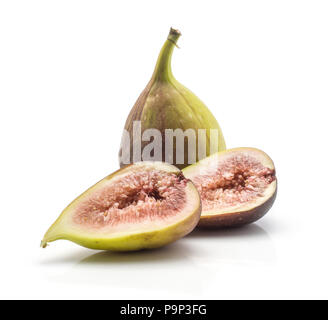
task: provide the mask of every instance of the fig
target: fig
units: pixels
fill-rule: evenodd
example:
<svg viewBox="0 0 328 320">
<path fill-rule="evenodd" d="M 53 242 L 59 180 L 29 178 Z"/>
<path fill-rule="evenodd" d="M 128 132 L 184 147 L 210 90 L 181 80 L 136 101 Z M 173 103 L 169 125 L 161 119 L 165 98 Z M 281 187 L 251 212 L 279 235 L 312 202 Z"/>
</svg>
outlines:
<svg viewBox="0 0 328 320">
<path fill-rule="evenodd" d="M 173 164 L 181 169 L 213 153 L 226 149 L 225 141 L 218 123 L 214 116 L 199 98 L 175 79 L 171 70 L 171 59 L 173 51 L 181 34 L 179 31 L 171 28 L 167 39 L 160 52 L 154 72 L 149 82 L 135 103 L 126 121 L 122 138 L 119 156 L 121 167 L 137 161 L 161 161 Z"/>
<path fill-rule="evenodd" d="M 277 191 L 277 181 L 273 162 L 267 154 L 260 150 L 253 148 L 235 148 L 214 154 L 182 170 L 184 176 L 192 180 L 200 194 L 202 203 L 202 209 L 201 218 L 199 224 L 200 227 L 226 227 L 239 226 L 253 222 L 264 216 L 274 203 Z"/>
<path fill-rule="evenodd" d="M 129 251 L 159 247 L 170 243 L 190 233 L 196 226 L 200 218 L 201 206 L 199 194 L 192 182 L 184 177 L 180 170 L 172 165 L 158 162 L 140 162 L 116 171 L 94 185 L 68 205 L 57 220 L 46 233 L 41 243 L 44 249 L 49 242 L 61 239 L 69 240 L 87 248 L 103 250 L 124 251 Z"/>
</svg>

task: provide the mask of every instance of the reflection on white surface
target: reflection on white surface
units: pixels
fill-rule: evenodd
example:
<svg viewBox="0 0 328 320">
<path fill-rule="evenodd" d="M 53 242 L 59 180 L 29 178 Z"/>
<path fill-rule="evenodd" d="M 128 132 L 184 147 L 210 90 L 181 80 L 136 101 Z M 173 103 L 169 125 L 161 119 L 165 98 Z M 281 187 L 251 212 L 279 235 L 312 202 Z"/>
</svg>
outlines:
<svg viewBox="0 0 328 320">
<path fill-rule="evenodd" d="M 202 258 L 211 257 L 210 261 L 218 263 L 249 264 L 259 264 L 263 263 L 270 264 L 275 261 L 276 257 L 274 245 L 271 239 L 265 230 L 256 224 L 252 224 L 240 228 L 213 230 L 197 229 L 187 237 L 195 247 L 202 247 L 202 250 L 198 250 L 199 255 L 195 254 L 195 258 Z"/>
<path fill-rule="evenodd" d="M 192 290 L 197 291 L 201 290 L 201 283 L 194 283 L 190 281 L 190 275 L 196 272 L 196 267 L 194 263 L 190 258 L 192 255 L 191 246 L 180 241 L 166 247 L 154 250 L 127 253 L 105 252 L 98 252 L 78 261 L 63 274 L 54 276 L 50 275 L 52 281 L 59 281 L 87 284 L 115 287 L 126 290 L 130 288 L 138 290 L 161 291 L 178 290 L 187 291 Z"/>
<path fill-rule="evenodd" d="M 141 290 L 152 294 L 172 292 L 182 296 L 200 294 L 210 285 L 214 278 L 224 275 L 222 271 L 228 266 L 247 268 L 265 264 L 272 264 L 275 259 L 275 252 L 273 244 L 267 233 L 260 227 L 256 225 L 251 225 L 243 228 L 224 230 L 196 230 L 188 236 L 164 248 L 137 252 L 124 253 L 108 252 L 97 252 L 87 256 L 83 250 L 71 256 L 67 255 L 49 260 L 44 260 L 42 264 L 49 272 L 45 271 L 47 279 L 51 281 L 89 285 L 106 286 L 120 290 L 131 289 L 135 291 Z M 55 274 L 50 271 L 54 267 L 58 269 L 58 265 L 66 266 L 62 272 Z M 197 276 L 197 281 L 193 281 Z"/>
</svg>

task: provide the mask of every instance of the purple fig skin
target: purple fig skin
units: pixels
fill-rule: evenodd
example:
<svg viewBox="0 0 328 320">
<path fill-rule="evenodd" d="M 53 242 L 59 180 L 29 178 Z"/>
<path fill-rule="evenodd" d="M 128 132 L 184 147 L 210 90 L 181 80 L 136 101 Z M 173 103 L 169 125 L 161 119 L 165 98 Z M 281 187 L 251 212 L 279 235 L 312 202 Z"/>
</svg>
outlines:
<svg viewBox="0 0 328 320">
<path fill-rule="evenodd" d="M 247 211 L 241 212 L 235 212 L 226 214 L 218 215 L 212 217 L 208 216 L 205 216 L 199 221 L 198 228 L 214 229 L 240 227 L 252 223 L 262 218 L 270 209 L 275 201 L 277 194 L 277 188 L 275 193 L 264 203 L 258 207 L 252 209 Z"/>
</svg>

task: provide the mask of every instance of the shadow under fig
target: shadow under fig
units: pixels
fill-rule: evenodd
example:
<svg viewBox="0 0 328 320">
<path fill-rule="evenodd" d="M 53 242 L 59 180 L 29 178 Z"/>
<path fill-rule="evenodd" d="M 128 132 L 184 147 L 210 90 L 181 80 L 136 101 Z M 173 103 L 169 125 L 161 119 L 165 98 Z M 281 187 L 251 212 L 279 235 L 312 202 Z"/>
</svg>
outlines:
<svg viewBox="0 0 328 320">
<path fill-rule="evenodd" d="M 181 260 L 185 260 L 188 255 L 189 250 L 188 246 L 184 243 L 178 242 L 169 245 L 161 248 L 136 251 L 128 252 L 122 252 L 104 251 L 93 254 L 83 259 L 79 263 L 80 265 L 101 264 L 105 264 L 112 263 L 110 264 L 142 263 L 153 263 L 166 261 L 167 262 L 172 261 L 177 262 Z"/>
<path fill-rule="evenodd" d="M 214 277 L 224 277 L 224 272 L 219 271 L 229 267 L 239 268 L 240 272 L 246 272 L 255 265 L 266 263 L 272 263 L 275 259 L 275 252 L 274 245 L 266 231 L 257 225 L 253 224 L 239 228 L 215 230 L 196 229 L 189 235 L 180 240 L 162 248 L 131 252 L 87 251 L 80 251 L 70 257 L 64 256 L 56 262 L 48 260 L 47 264 L 75 262 L 73 266 L 64 274 L 59 275 L 51 273 L 48 278 L 56 282 L 61 281 L 67 283 L 89 283 L 116 288 L 136 289 L 149 290 L 149 292 L 160 291 L 173 291 L 185 295 L 192 292 L 196 294 L 204 291 Z M 202 274 L 198 281 L 191 281 L 196 274 Z"/>
<path fill-rule="evenodd" d="M 261 227 L 253 223 L 248 225 L 238 227 L 226 228 L 196 228 L 186 237 L 191 238 L 211 238 L 213 237 L 218 238 L 222 237 L 227 238 L 234 238 L 238 239 L 243 238 L 262 238 L 269 237 L 268 233 Z"/>
<path fill-rule="evenodd" d="M 207 229 L 197 228 L 192 233 L 187 236 L 186 240 L 189 240 L 191 246 L 200 246 L 203 250 L 199 250 L 194 253 L 195 258 L 202 258 L 204 259 L 210 255 L 213 261 L 224 263 L 239 264 L 275 263 L 276 255 L 274 243 L 267 232 L 261 227 L 255 224 L 251 224 L 242 227 L 219 229 Z"/>
<path fill-rule="evenodd" d="M 229 246 L 233 243 L 237 246 L 236 242 L 249 242 L 260 240 L 264 246 L 271 242 L 270 237 L 264 229 L 255 224 L 251 224 L 242 227 L 221 229 L 211 229 L 197 228 L 183 239 L 161 248 L 127 252 L 101 251 L 95 251 L 89 250 L 89 256 L 85 248 L 72 253 L 41 262 L 44 265 L 66 264 L 77 263 L 80 265 L 105 264 L 120 264 L 139 263 L 174 262 L 184 261 L 195 254 L 194 245 L 205 243 L 209 246 L 216 245 L 222 248 Z"/>
</svg>

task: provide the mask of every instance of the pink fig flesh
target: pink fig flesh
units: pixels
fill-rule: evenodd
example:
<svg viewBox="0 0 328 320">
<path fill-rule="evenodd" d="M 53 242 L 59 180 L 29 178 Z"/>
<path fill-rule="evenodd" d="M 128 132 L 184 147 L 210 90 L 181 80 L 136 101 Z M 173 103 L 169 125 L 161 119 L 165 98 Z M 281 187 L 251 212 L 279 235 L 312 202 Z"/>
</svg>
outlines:
<svg viewBox="0 0 328 320">
<path fill-rule="evenodd" d="M 276 196 L 277 186 L 277 182 L 274 165 L 271 159 L 263 152 L 257 149 L 251 148 L 236 148 L 215 154 L 183 170 L 185 176 L 193 181 L 200 194 L 202 202 L 202 213 L 199 226 L 210 227 L 226 227 L 242 225 L 253 222 L 261 218 L 271 208 Z"/>
</svg>

